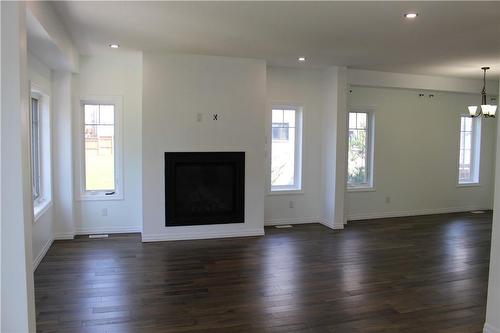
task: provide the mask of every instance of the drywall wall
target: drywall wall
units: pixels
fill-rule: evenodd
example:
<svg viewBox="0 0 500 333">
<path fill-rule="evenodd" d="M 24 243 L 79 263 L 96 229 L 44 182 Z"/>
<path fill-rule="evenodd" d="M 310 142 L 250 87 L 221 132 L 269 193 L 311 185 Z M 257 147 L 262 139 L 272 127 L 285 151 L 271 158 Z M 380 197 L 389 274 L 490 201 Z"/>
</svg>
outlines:
<svg viewBox="0 0 500 333">
<path fill-rule="evenodd" d="M 265 176 L 264 178 L 265 158 L 264 138 L 265 128 L 266 66 L 265 61 L 248 59 L 157 53 L 144 53 L 143 60 L 142 155 L 143 231 L 143 241 L 240 236 L 263 234 Z M 201 226 L 177 227 L 165 228 L 164 163 L 164 153 L 175 151 L 242 151 L 246 152 L 245 179 L 245 223 Z M 211 120 L 214 113 L 218 113 L 218 121 Z M 199 113 L 202 117 L 201 121 L 196 121 Z"/>
<path fill-rule="evenodd" d="M 322 70 L 315 70 L 279 67 L 267 67 L 266 140 L 267 161 L 266 176 L 265 221 L 266 225 L 320 222 L 321 218 L 321 203 L 322 199 L 320 174 L 321 170 L 321 149 L 320 151 L 322 137 L 320 132 L 322 115 L 324 109 L 323 88 L 323 81 L 324 75 Z M 285 193 L 270 193 L 270 156 L 271 142 L 270 138 L 271 128 L 271 110 L 274 105 L 289 105 L 302 107 L 303 138 L 302 143 L 302 191 L 293 194 Z"/>
<path fill-rule="evenodd" d="M 322 190 L 323 194 L 322 207 L 322 223 L 331 228 L 339 229 L 343 228 L 346 221 L 345 210 L 346 164 L 347 114 L 346 102 L 347 82 L 347 69 L 344 67 L 329 67 L 324 74 L 324 93 L 325 99 L 324 110 L 322 120 L 322 127 L 317 130 L 322 130 L 322 151 L 323 155 L 321 160 L 322 170 Z"/>
<path fill-rule="evenodd" d="M 1 166 L 1 220 L 1 266 L 0 270 L 1 280 L 0 292 L 1 302 L 1 332 L 36 332 L 35 319 L 32 250 L 32 234 L 33 210 L 30 181 L 29 136 L 29 108 L 26 37 L 26 11 L 24 2 L 1 2 L 1 97 Z"/>
<path fill-rule="evenodd" d="M 465 79 L 412 74 L 396 73 L 354 69 L 348 69 L 348 82 L 352 85 L 365 86 L 395 88 L 416 89 L 423 89 L 439 91 L 443 91 L 475 94 L 479 93 L 483 83 L 481 79 Z M 498 89 L 498 80 L 489 80 L 487 84 L 489 91 L 496 92 Z M 478 77 L 483 72 L 478 67 Z"/>
<path fill-rule="evenodd" d="M 32 250 L 34 265 L 35 269 L 43 257 L 53 241 L 53 205 L 51 202 L 48 207 L 33 221 L 32 244 Z M 49 96 L 49 114 L 50 116 L 50 99 L 52 95 L 51 72 L 50 68 L 33 55 L 28 52 L 28 77 L 33 88 L 41 90 L 43 94 Z M 44 170 L 44 174 L 50 178 L 52 178 L 52 174 L 51 170 Z M 52 187 L 52 182 L 47 183 Z M 52 193 L 52 189 L 50 189 L 50 193 Z M 50 157 L 51 152 L 48 152 Z M 49 115 L 48 119 L 51 119 Z"/>
<path fill-rule="evenodd" d="M 494 189 L 495 194 L 494 201 L 493 226 L 491 245 L 490 265 L 489 269 L 488 294 L 486 317 L 486 322 L 484 328 L 484 333 L 496 333 L 500 332 L 500 318 L 498 314 L 500 313 L 500 136 L 497 132 L 496 141 L 496 165 Z M 497 126 L 500 125 L 500 118 L 497 118 Z"/>
<path fill-rule="evenodd" d="M 75 88 L 74 115 L 81 111 L 80 106 L 80 100 L 90 96 L 119 96 L 123 98 L 122 124 L 123 148 L 122 146 L 123 200 L 111 200 L 101 201 L 97 200 L 83 201 L 75 200 L 76 234 L 105 233 L 134 232 L 141 231 L 141 137 L 142 55 L 137 53 L 108 56 L 81 56 L 80 61 L 80 73 L 75 76 Z M 74 163 L 79 163 L 79 149 L 74 144 Z M 74 178 L 75 188 L 78 184 L 78 176 L 75 171 Z M 79 124 L 73 123 L 74 129 Z M 79 141 L 74 137 L 75 144 Z M 77 135 L 77 130 L 72 131 Z M 78 118 L 74 116 L 74 122 Z M 107 213 L 102 214 L 105 209 Z"/>
<path fill-rule="evenodd" d="M 348 219 L 358 219 L 378 217 L 409 215 L 492 208 L 492 189 L 496 125 L 494 121 L 487 119 L 482 120 L 482 130 L 480 187 L 457 187 L 457 174 L 460 115 L 466 113 L 467 105 L 478 103 L 479 97 L 473 94 L 467 94 L 398 89 L 351 86 L 352 92 L 348 97 L 350 106 L 358 107 L 369 106 L 375 108 L 375 144 L 374 179 L 375 191 L 367 192 L 349 192 L 347 196 L 347 211 Z M 424 93 L 424 97 L 419 97 L 419 93 Z M 429 99 L 429 93 L 435 96 Z"/>
</svg>

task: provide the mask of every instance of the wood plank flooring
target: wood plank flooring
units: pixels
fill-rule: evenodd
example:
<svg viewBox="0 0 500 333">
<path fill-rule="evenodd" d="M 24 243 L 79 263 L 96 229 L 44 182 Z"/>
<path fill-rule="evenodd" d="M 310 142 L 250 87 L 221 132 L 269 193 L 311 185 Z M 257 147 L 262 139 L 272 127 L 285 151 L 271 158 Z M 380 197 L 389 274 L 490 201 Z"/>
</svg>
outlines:
<svg viewBox="0 0 500 333">
<path fill-rule="evenodd" d="M 79 238 L 73 241 L 56 241 L 35 273 L 36 310 L 38 332 L 330 332 L 433 332 L 468 333 L 481 332 L 484 323 L 491 230 L 491 212 L 480 215 L 465 213 L 352 222 L 342 231 L 334 231 L 318 224 L 300 225 L 290 229 L 266 228 L 266 237 L 148 243 L 141 243 L 139 234 L 116 235 L 106 239 Z"/>
</svg>

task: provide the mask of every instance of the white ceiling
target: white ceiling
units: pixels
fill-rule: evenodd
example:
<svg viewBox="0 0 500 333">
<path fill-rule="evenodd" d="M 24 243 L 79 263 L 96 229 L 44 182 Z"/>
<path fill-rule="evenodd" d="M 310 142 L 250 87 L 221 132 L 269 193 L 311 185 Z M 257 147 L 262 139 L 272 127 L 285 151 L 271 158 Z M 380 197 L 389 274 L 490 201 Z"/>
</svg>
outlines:
<svg viewBox="0 0 500 333">
<path fill-rule="evenodd" d="M 354 68 L 406 73 L 475 78 L 482 77 L 480 67 L 487 65 L 492 67 L 489 78 L 500 77 L 500 2 L 455 1 L 433 2 L 196 2 L 106 2 L 66 1 L 53 4 L 82 54 L 96 54 L 133 51 L 163 51 L 266 59 L 269 64 L 287 66 L 320 67 L 331 65 L 343 65 Z M 403 13 L 411 11 L 419 12 L 419 17 L 411 22 L 403 18 Z M 121 49 L 111 50 L 107 45 L 112 42 L 120 43 Z M 298 64 L 296 60 L 300 56 L 307 56 L 307 64 Z"/>
</svg>

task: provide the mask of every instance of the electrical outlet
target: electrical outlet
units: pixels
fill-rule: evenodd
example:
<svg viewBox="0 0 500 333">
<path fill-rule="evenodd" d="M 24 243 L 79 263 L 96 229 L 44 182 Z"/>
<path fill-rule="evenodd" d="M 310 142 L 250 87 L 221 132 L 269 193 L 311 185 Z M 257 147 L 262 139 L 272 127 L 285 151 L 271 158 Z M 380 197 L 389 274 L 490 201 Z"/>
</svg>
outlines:
<svg viewBox="0 0 500 333">
<path fill-rule="evenodd" d="M 390 196 L 386 196 L 385 199 L 385 203 L 388 204 L 391 202 L 391 197 Z"/>
<path fill-rule="evenodd" d="M 108 210 L 107 208 L 103 208 L 101 211 L 101 215 L 104 216 L 108 216 Z"/>
<path fill-rule="evenodd" d="M 290 200 L 289 203 L 289 208 L 294 208 L 294 201 Z"/>
</svg>

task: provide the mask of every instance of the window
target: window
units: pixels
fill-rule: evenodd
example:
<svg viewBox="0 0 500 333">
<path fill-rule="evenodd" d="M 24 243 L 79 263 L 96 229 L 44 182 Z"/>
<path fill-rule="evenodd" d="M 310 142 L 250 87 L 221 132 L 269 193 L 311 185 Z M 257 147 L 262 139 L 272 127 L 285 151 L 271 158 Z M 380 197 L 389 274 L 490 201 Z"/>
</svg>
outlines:
<svg viewBox="0 0 500 333">
<path fill-rule="evenodd" d="M 119 100 L 110 99 L 108 100 L 95 100 L 82 102 L 82 120 L 80 130 L 81 146 L 82 150 L 81 154 L 82 160 L 80 164 L 80 199 L 92 199 L 96 200 L 117 199 L 122 199 L 121 182 L 121 156 L 120 151 L 121 147 L 119 121 L 119 116 L 121 105 Z"/>
<path fill-rule="evenodd" d="M 364 111 L 362 112 L 349 112 L 348 121 L 348 187 L 352 189 L 359 188 L 369 188 L 373 187 L 373 178 L 372 180 L 373 171 L 372 167 L 373 163 L 372 159 L 373 157 L 373 113 Z"/>
<path fill-rule="evenodd" d="M 301 190 L 301 166 L 302 114 L 300 108 L 282 107 L 277 107 L 272 109 L 272 131 L 271 135 L 272 139 L 271 154 L 271 191 L 296 191 Z"/>
<path fill-rule="evenodd" d="M 35 203 L 39 199 L 41 195 L 41 179 L 40 175 L 41 171 L 40 150 L 40 128 L 41 124 L 40 120 L 39 99 L 32 97 L 31 100 L 31 156 L 32 178 L 32 196 Z"/>
<path fill-rule="evenodd" d="M 459 152 L 458 175 L 458 180 L 459 184 L 475 184 L 479 183 L 479 168 L 480 154 L 481 122 L 480 118 L 472 118 L 466 115 L 460 116 L 460 141 Z"/>
<path fill-rule="evenodd" d="M 51 152 L 50 105 L 50 97 L 41 90 L 33 81 L 31 84 L 30 107 L 29 118 L 30 116 L 30 136 L 31 170 L 31 183 L 35 222 L 52 203 L 52 188 L 51 179 L 52 175 L 51 166 Z"/>
</svg>

